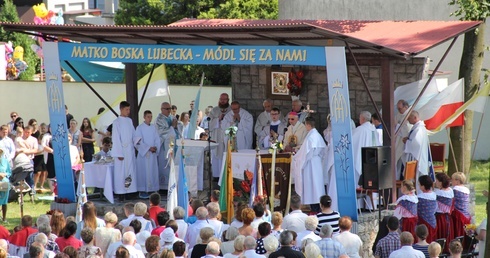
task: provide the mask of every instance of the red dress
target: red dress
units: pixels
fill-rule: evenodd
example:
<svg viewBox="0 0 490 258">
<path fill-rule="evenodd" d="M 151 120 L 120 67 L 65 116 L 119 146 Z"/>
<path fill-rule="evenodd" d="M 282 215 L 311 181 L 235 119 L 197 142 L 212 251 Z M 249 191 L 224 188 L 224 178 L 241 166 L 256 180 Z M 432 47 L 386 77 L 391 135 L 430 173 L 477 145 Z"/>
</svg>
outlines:
<svg viewBox="0 0 490 258">
<path fill-rule="evenodd" d="M 402 195 L 397 201 L 397 206 L 395 210 L 395 216 L 400 219 L 401 225 L 401 230 L 410 232 L 416 240 L 415 229 L 418 221 L 417 208 L 418 198 L 414 195 Z"/>
</svg>

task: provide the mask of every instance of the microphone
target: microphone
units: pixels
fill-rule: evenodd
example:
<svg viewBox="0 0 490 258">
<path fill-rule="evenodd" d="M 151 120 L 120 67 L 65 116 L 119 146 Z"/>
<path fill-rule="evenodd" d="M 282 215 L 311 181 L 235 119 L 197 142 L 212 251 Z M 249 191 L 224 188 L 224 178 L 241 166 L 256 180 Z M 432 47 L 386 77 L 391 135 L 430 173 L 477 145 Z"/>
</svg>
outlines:
<svg viewBox="0 0 490 258">
<path fill-rule="evenodd" d="M 207 117 L 206 120 L 209 121 L 212 119 L 209 117 Z"/>
<path fill-rule="evenodd" d="M 178 121 L 180 116 L 178 115 L 177 115 L 175 117 Z"/>
</svg>

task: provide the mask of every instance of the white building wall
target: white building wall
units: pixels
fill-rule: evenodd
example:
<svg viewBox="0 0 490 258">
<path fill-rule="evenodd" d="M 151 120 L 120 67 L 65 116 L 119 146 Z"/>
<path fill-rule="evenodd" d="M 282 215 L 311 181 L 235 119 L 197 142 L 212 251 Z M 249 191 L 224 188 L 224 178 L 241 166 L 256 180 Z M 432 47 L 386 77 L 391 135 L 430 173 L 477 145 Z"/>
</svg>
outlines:
<svg viewBox="0 0 490 258">
<path fill-rule="evenodd" d="M 88 4 L 88 0 L 44 0 L 44 4 L 45 3 L 48 10 L 62 9 L 64 13 L 65 12 L 70 11 L 84 10 L 89 8 Z"/>
<path fill-rule="evenodd" d="M 43 122 L 49 123 L 49 118 L 45 82 L 2 81 L 0 81 L 0 85 L 2 98 L 2 104 L 0 110 L 0 124 L 5 124 L 10 121 L 10 112 L 15 111 L 23 118 L 25 122 L 32 118 L 36 118 L 39 124 Z M 70 112 L 80 124 L 81 120 L 85 117 L 91 117 L 95 116 L 99 108 L 105 106 L 90 89 L 83 83 L 73 83 L 63 82 L 64 99 L 65 103 L 68 107 Z M 190 101 L 195 99 L 199 86 L 191 86 L 171 85 L 170 88 L 172 103 L 178 107 L 178 113 L 188 111 Z M 228 93 L 231 97 L 231 87 L 217 86 L 210 86 L 208 87 L 203 87 L 201 94 L 200 109 L 204 112 L 205 107 L 209 105 L 216 106 L 221 93 Z M 125 85 L 121 84 L 113 84 L 93 83 L 93 88 L 110 104 L 118 98 L 125 90 Z M 144 100 L 143 104 L 140 111 L 139 122 L 143 121 L 143 112 L 146 110 L 152 110 L 155 119 L 157 114 L 160 112 L 160 104 L 165 101 L 169 101 L 169 96 L 164 96 Z M 118 107 L 114 110 L 118 113 Z"/>
</svg>

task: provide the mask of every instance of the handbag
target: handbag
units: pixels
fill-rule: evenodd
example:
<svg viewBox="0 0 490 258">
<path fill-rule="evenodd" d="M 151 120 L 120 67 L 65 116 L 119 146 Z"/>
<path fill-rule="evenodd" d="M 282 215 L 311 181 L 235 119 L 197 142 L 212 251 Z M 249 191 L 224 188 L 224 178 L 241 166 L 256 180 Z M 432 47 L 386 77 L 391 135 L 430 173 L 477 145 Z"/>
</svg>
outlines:
<svg viewBox="0 0 490 258">
<path fill-rule="evenodd" d="M 0 192 L 6 192 L 10 190 L 10 186 L 9 182 L 3 181 L 1 181 L 0 184 Z"/>
</svg>

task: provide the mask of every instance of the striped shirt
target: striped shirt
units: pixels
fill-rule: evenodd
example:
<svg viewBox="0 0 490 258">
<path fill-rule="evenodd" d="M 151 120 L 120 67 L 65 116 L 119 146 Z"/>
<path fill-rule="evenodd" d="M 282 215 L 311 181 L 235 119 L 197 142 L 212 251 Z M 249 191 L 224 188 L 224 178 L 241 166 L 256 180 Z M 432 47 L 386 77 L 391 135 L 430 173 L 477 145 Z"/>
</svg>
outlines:
<svg viewBox="0 0 490 258">
<path fill-rule="evenodd" d="M 319 235 L 321 227 L 326 224 L 329 224 L 333 229 L 334 234 L 335 233 L 339 233 L 339 229 L 338 222 L 340 218 L 340 214 L 336 211 L 332 211 L 334 212 L 328 214 L 324 213 L 321 212 L 316 215 L 318 219 L 319 222 L 315 232 L 316 235 Z"/>
<path fill-rule="evenodd" d="M 430 256 L 428 252 L 428 245 L 421 245 L 415 244 L 411 247 L 413 247 L 413 249 L 423 252 L 426 258 L 429 258 Z"/>
</svg>

